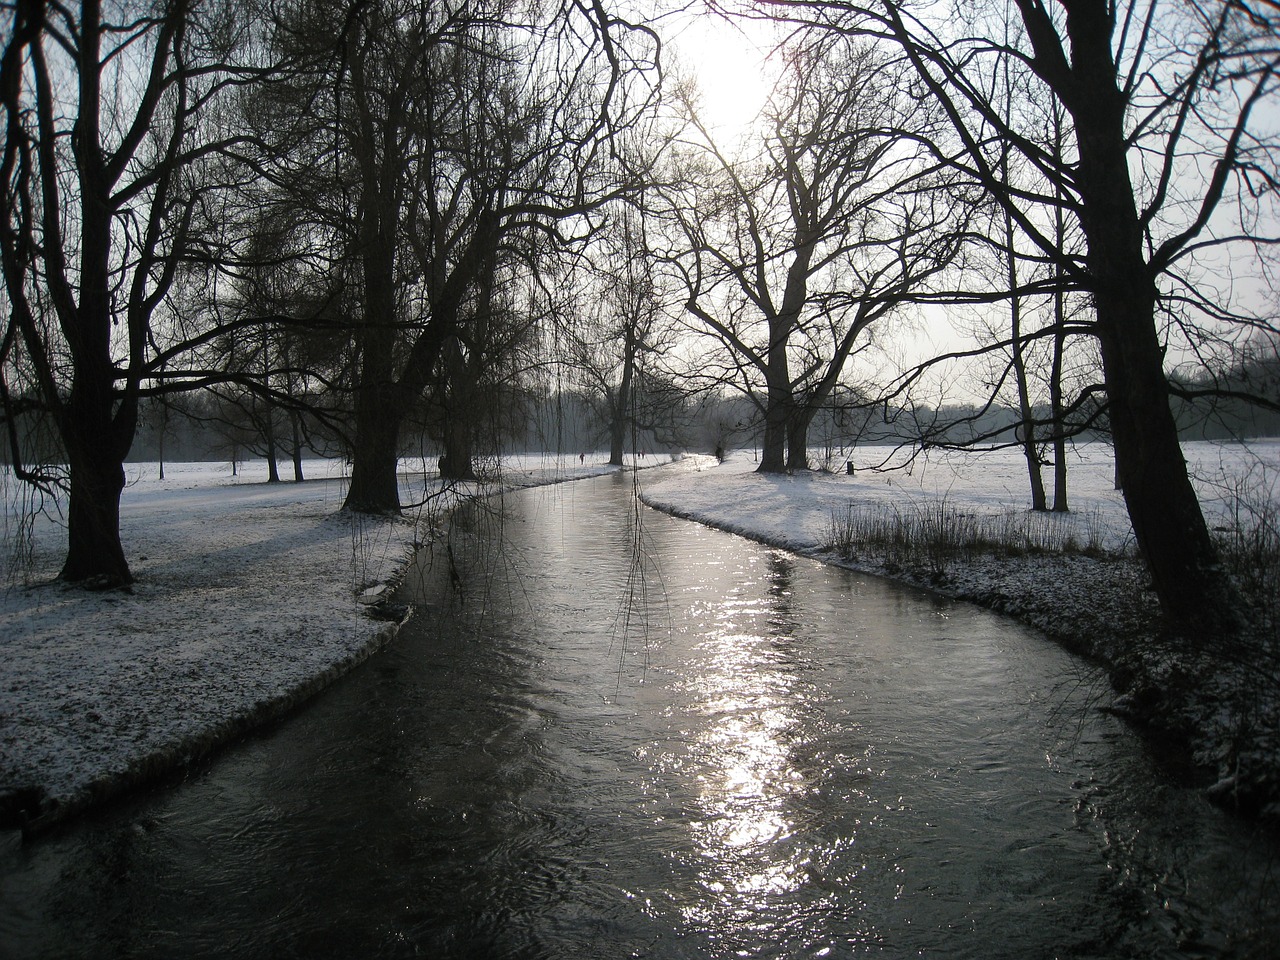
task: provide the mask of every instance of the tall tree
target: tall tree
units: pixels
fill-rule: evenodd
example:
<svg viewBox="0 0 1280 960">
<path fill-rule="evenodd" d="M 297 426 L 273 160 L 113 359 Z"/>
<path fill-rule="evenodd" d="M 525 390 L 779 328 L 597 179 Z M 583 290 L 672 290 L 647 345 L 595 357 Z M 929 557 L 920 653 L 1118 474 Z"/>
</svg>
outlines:
<svg viewBox="0 0 1280 960">
<path fill-rule="evenodd" d="M 839 382 L 849 357 L 864 341 L 873 324 L 920 296 L 927 279 L 945 270 L 958 250 L 956 210 L 934 163 L 921 155 L 904 131 L 928 122 L 911 99 L 897 90 L 891 68 L 866 44 L 838 39 L 791 48 L 787 71 L 763 117 L 757 157 L 728 156 L 704 129 L 694 148 L 703 158 L 683 179 L 697 185 L 675 195 L 671 208 L 685 244 L 670 257 L 687 290 L 686 309 L 720 345 L 729 379 L 755 401 L 764 424 L 760 472 L 807 469 L 808 426 Z"/>
<path fill-rule="evenodd" d="M 1207 263 L 1213 256 L 1239 257 L 1239 268 L 1256 262 L 1255 251 L 1275 245 L 1274 216 L 1255 217 L 1258 202 L 1275 203 L 1279 146 L 1260 132 L 1262 106 L 1275 101 L 1280 54 L 1275 43 L 1276 6 L 1268 0 L 1169 5 L 1143 0 L 1010 0 L 1024 37 L 1006 40 L 1000 7 L 991 7 L 986 29 L 934 7 L 909 8 L 894 1 L 818 3 L 801 0 L 768 0 L 768 9 L 795 13 L 824 29 L 876 37 L 895 48 L 951 127 L 955 138 L 940 152 L 1006 208 L 1022 233 L 1092 299 L 1118 470 L 1133 528 L 1165 610 L 1188 630 L 1214 633 L 1234 625 L 1234 596 L 1220 569 L 1179 445 L 1165 366 L 1166 350 L 1178 354 L 1223 322 L 1265 326 L 1266 318 L 1246 311 L 1229 288 L 1204 284 Z M 1034 78 L 1049 99 L 1062 106 L 1073 143 L 1070 154 L 1056 155 L 1045 131 L 1009 121 L 986 94 L 979 64 L 993 57 Z M 1008 143 L 1060 190 L 1027 192 L 1001 178 L 998 157 Z M 1080 260 L 1054 246 L 1053 209 L 1062 209 L 1079 224 L 1087 249 Z"/>
<path fill-rule="evenodd" d="M 316 213 L 330 212 L 344 248 L 354 316 L 352 475 L 345 506 L 363 512 L 394 512 L 400 507 L 397 468 L 404 416 L 441 377 L 463 375 L 483 354 L 472 350 L 476 323 L 488 314 L 473 309 L 490 277 L 505 276 L 497 265 L 528 257 L 536 250 L 579 243 L 597 228 L 597 211 L 627 188 L 606 177 L 612 137 L 650 102 L 654 46 L 650 33 L 610 14 L 602 4 L 537 4 L 514 0 L 430 5 L 398 0 L 352 3 L 310 0 L 280 33 L 281 44 L 297 47 L 312 66 L 300 78 L 294 98 L 322 103 L 329 119 L 315 134 L 332 139 L 333 181 Z M 315 29 L 316 23 L 343 25 L 338 32 Z"/>
<path fill-rule="evenodd" d="M 669 398 L 652 389 L 660 383 L 651 375 L 653 366 L 665 351 L 672 337 L 663 300 L 660 295 L 654 253 L 649 249 L 645 211 L 637 207 L 618 205 L 605 232 L 592 252 L 592 271 L 585 280 L 574 322 L 565 332 L 570 358 L 584 395 L 604 425 L 612 465 L 623 465 L 626 452 L 638 453 L 641 433 L 648 436 L 670 424 Z"/>
<path fill-rule="evenodd" d="M 1028 371 L 1028 345 L 1023 336 L 1024 322 L 1024 300 L 1019 285 L 1019 235 L 1008 206 L 999 208 L 1001 222 L 998 245 L 1006 269 L 1009 294 L 1010 356 L 1013 367 L 1020 424 L 1019 439 L 1027 468 L 1033 510 L 1043 512 L 1048 507 L 1041 468 L 1041 460 Z M 1007 123 L 1013 108 L 1015 96 L 1024 92 L 1015 87 L 1013 74 L 1007 62 L 1002 62 L 1000 74 L 996 79 L 992 100 L 1003 104 Z M 999 157 L 998 170 L 1003 182 L 1012 183 L 1011 157 L 1012 150 L 1008 149 Z"/>
<path fill-rule="evenodd" d="M 200 341 L 204 334 L 157 336 L 157 323 L 192 243 L 192 225 L 200 205 L 223 182 L 219 159 L 237 142 L 234 134 L 218 128 L 219 109 L 235 86 L 262 76 L 261 70 L 234 63 L 250 34 L 246 20 L 230 4 L 184 0 L 150 3 L 85 1 L 76 8 L 25 0 L 0 10 L 0 34 L 6 35 L 0 66 L 5 130 L 0 172 L 5 214 L 0 219 L 0 259 L 10 311 L 1 379 L 7 385 L 22 370 L 37 386 L 40 403 L 55 419 L 69 469 L 68 548 L 61 578 L 110 588 L 133 581 L 119 535 L 119 505 L 124 483 L 123 463 L 137 430 L 140 397 L 158 385 L 181 389 L 185 377 L 175 359 Z"/>
</svg>

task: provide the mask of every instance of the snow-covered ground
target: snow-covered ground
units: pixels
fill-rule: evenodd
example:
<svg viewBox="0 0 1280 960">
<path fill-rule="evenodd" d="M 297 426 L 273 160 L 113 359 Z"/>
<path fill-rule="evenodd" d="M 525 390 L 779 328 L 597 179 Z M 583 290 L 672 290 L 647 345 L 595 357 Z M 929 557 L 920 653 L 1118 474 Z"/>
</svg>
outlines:
<svg viewBox="0 0 1280 960">
<path fill-rule="evenodd" d="M 55 583 L 66 541 L 56 502 L 30 520 L 30 491 L 1 473 L 3 554 L 0 570 L 0 809 L 15 806 L 15 793 L 26 812 L 52 821 L 194 756 L 283 711 L 366 657 L 394 634 L 395 624 L 370 616 L 377 606 L 361 602 L 361 594 L 395 582 L 438 513 L 465 491 L 454 489 L 399 522 L 340 513 L 345 486 L 341 462 L 307 461 L 304 483 L 267 484 L 265 462 L 242 464 L 234 477 L 229 464 L 167 464 L 161 481 L 157 464 L 128 465 L 122 505 L 122 540 L 137 582 L 131 592 L 93 593 Z M 503 486 L 524 486 L 609 472 L 599 461 L 536 456 L 511 458 L 502 465 Z M 439 486 L 418 464 L 406 464 L 403 502 L 421 501 L 424 485 Z"/>
<path fill-rule="evenodd" d="M 1108 444 L 1094 443 L 1074 447 L 1068 472 L 1069 514 L 1031 514 L 1027 467 L 1018 450 L 934 451 L 912 458 L 911 451 L 882 447 L 859 448 L 831 458 L 832 469 L 785 475 L 761 475 L 754 451 L 734 451 L 722 464 L 708 459 L 696 473 L 673 477 L 645 488 L 642 498 L 651 506 L 782 547 L 934 589 L 1014 614 L 1079 650 L 1108 656 L 1098 641 L 1119 645 L 1151 628 L 1158 611 L 1142 565 L 1135 560 L 1132 530 L 1121 493 L 1114 489 L 1114 460 Z M 1098 546 L 1105 555 L 978 555 L 950 562 L 943 578 L 931 570 L 892 563 L 873 548 L 860 550 L 857 560 L 837 556 L 831 548 L 834 520 L 852 509 L 910 514 L 942 504 L 961 516 L 1008 517 L 1028 530 L 1043 532 L 1038 541 Z M 1246 443 L 1187 443 L 1183 449 L 1210 526 L 1227 528 L 1252 505 L 1274 504 L 1280 501 L 1280 439 Z M 842 469 L 847 460 L 855 464 L 852 476 Z M 1051 470 L 1044 477 L 1052 501 Z"/>
<path fill-rule="evenodd" d="M 646 487 L 644 499 L 652 505 L 794 549 L 813 551 L 828 541 L 833 515 L 850 506 L 881 504 L 907 510 L 913 505 L 943 501 L 960 512 L 995 514 L 1028 511 L 1031 501 L 1026 463 L 1017 450 L 937 451 L 912 459 L 910 451 L 871 446 L 832 456 L 830 472 L 816 471 L 789 476 L 756 474 L 755 451 L 733 451 L 722 464 L 710 463 L 699 472 Z M 1247 444 L 1189 443 L 1183 448 L 1210 524 L 1222 523 L 1236 502 L 1236 494 L 1247 492 L 1280 498 L 1280 440 L 1262 440 Z M 1077 541 L 1096 539 L 1107 549 L 1118 550 L 1131 546 L 1132 531 L 1121 494 L 1114 489 L 1114 462 L 1109 444 L 1089 443 L 1073 448 L 1068 470 L 1069 515 L 1044 518 L 1077 531 Z M 1046 467 L 1043 478 L 1052 502 L 1052 471 Z M 852 460 L 856 473 L 847 475 L 843 464 Z"/>
<path fill-rule="evenodd" d="M 374 651 L 394 633 L 394 625 L 370 615 L 369 592 L 394 583 L 431 525 L 462 490 L 439 497 L 401 522 L 355 518 L 339 511 L 345 489 L 342 463 L 309 460 L 304 483 L 266 484 L 265 463 L 248 463 L 232 477 L 229 464 L 169 464 L 161 481 L 155 464 L 132 465 L 122 504 L 122 535 L 137 583 L 131 593 L 90 593 L 56 584 L 65 542 L 55 503 L 28 523 L 30 500 L 26 489 L 1 473 L 3 555 L 0 570 L 0 810 L 18 794 L 28 811 L 52 820 L 197 755 L 289 707 Z M 834 513 L 853 504 L 946 502 L 971 512 L 1025 512 L 1029 502 L 1024 466 L 1015 451 L 930 455 L 898 470 L 881 469 L 890 449 L 869 447 L 835 458 L 836 472 L 768 477 L 756 474 L 752 452 L 735 452 L 723 463 L 698 457 L 698 468 L 644 483 L 645 499 L 656 506 L 802 552 L 822 555 Z M 1055 557 L 970 562 L 947 583 L 949 591 L 1018 613 L 1054 632 L 1052 617 L 1069 618 L 1078 629 L 1116 629 L 1121 610 L 1138 610 L 1141 584 L 1106 561 L 1077 556 L 1067 571 Z M 1186 452 L 1211 517 L 1229 508 L 1238 492 L 1280 490 L 1280 440 L 1239 445 L 1189 444 Z M 1131 536 L 1107 446 L 1078 447 L 1070 469 L 1071 516 L 1055 521 L 1085 527 L 1110 547 L 1123 547 Z M 504 487 L 525 486 L 609 472 L 609 467 L 575 457 L 510 457 L 501 472 Z M 419 464 L 406 464 L 404 502 L 419 501 L 437 482 Z M 1090 579 L 1089 604 L 1080 605 L 1080 576 Z M 842 472 L 846 458 L 854 460 L 855 474 Z"/>
</svg>

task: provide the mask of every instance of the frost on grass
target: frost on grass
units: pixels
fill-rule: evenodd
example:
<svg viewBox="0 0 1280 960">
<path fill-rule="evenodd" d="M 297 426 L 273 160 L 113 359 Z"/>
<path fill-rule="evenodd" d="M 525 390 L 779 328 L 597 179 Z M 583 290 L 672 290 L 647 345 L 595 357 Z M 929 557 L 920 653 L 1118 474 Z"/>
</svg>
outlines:
<svg viewBox="0 0 1280 960">
<path fill-rule="evenodd" d="M 389 580 L 407 564 L 413 538 L 412 523 L 384 521 L 353 536 L 350 520 L 336 514 L 338 486 L 324 483 L 266 489 L 257 485 L 201 486 L 190 475 L 169 485 L 126 491 L 122 532 L 138 582 L 130 592 L 91 593 L 54 582 L 63 544 L 54 518 L 41 518 L 33 553 L 9 573 L 0 604 L 0 794 L 24 794 L 27 816 L 58 816 L 210 747 L 274 710 L 284 709 L 329 675 L 365 656 L 386 639 L 393 627 L 362 615 L 355 595 L 369 580 Z"/>
<path fill-rule="evenodd" d="M 153 467 L 133 467 L 121 508 L 125 546 L 138 582 L 131 594 L 68 590 L 54 582 L 65 540 L 55 503 L 33 520 L 21 487 L 7 480 L 0 573 L 0 807 L 57 817 L 184 761 L 304 697 L 378 647 L 395 629 L 366 615 L 391 588 L 426 526 L 342 514 L 341 463 L 308 463 L 307 475 L 323 478 L 302 484 L 264 484 L 265 470 L 231 477 L 226 465 L 168 465 L 162 482 Z M 748 453 L 645 486 L 645 498 L 658 507 L 790 549 L 830 559 L 832 515 L 855 505 L 949 504 L 963 515 L 993 516 L 1023 509 L 1025 479 L 1016 456 L 941 456 L 900 471 L 876 471 L 884 450 L 852 451 L 858 473 L 763 477 Z M 1140 564 L 1124 554 L 1132 539 L 1120 495 L 1112 489 L 1109 450 L 1085 446 L 1072 466 L 1072 505 L 1083 537 L 1102 546 L 1105 556 L 1063 556 L 1045 552 L 962 557 L 942 571 L 885 570 L 884 557 L 860 556 L 857 564 L 1004 610 L 1070 642 L 1073 637 L 1141 650 L 1156 613 Z M 1148 658 L 1147 682 L 1186 692 L 1180 721 L 1199 760 L 1216 769 L 1221 800 L 1257 785 L 1280 802 L 1280 722 L 1275 698 L 1245 697 L 1228 672 L 1207 680 L 1199 666 L 1159 658 Z M 1214 526 L 1230 526 L 1231 497 L 1212 497 L 1240 473 L 1237 460 L 1274 482 L 1280 468 L 1280 442 L 1240 447 L 1194 443 L 1189 450 Z M 579 463 L 577 457 L 504 463 L 496 490 L 610 472 L 606 465 Z M 406 502 L 422 501 L 430 473 L 418 466 L 419 486 L 406 490 Z"/>
</svg>

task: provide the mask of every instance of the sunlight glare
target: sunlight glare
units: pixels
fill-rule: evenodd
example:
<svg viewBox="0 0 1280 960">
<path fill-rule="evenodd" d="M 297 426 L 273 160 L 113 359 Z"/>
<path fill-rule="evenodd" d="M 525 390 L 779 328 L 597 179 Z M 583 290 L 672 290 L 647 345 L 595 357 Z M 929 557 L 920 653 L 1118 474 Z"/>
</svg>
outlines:
<svg viewBox="0 0 1280 960">
<path fill-rule="evenodd" d="M 743 137 L 750 129 L 772 91 L 774 64 L 770 55 L 775 45 L 772 29 L 753 21 L 729 20 L 713 13 L 702 13 L 693 17 L 671 38 L 681 74 L 691 77 L 696 85 L 696 101 L 699 117 L 710 133 L 735 139 Z"/>
<path fill-rule="evenodd" d="M 724 628 L 704 641 L 710 668 L 697 684 L 704 692 L 703 710 L 715 718 L 702 734 L 698 754 L 709 762 L 699 777 L 702 817 L 690 824 L 696 843 L 703 853 L 704 887 L 732 892 L 744 904 L 760 905 L 755 898 L 792 892 L 807 881 L 807 853 L 785 844 L 795 829 L 788 814 L 789 798 L 803 789 L 803 777 L 792 767 L 787 737 L 796 722 L 791 678 L 770 661 L 768 637 Z M 757 619 L 768 613 L 769 602 L 730 603 L 738 617 Z"/>
</svg>

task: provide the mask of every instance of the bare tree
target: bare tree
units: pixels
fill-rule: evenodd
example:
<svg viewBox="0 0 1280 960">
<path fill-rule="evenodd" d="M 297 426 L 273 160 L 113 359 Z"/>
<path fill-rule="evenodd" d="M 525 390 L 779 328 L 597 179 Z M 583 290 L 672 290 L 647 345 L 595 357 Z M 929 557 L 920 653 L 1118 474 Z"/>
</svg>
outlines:
<svg viewBox="0 0 1280 960">
<path fill-rule="evenodd" d="M 591 251 L 591 271 L 584 275 L 576 314 L 564 332 L 568 355 L 584 397 L 594 408 L 607 436 L 611 464 L 622 465 L 626 451 L 637 452 L 642 448 L 641 436 L 655 439 L 658 432 L 673 440 L 676 426 L 670 396 L 661 388 L 664 381 L 657 366 L 675 336 L 659 286 L 654 253 L 649 249 L 645 211 L 632 205 L 618 205 L 608 226 Z"/>
<path fill-rule="evenodd" d="M 140 398 L 158 387 L 180 389 L 190 377 L 178 359 L 202 342 L 203 331 L 156 331 L 176 279 L 190 254 L 200 205 L 225 183 L 223 159 L 238 137 L 218 125 L 223 105 L 235 87 L 262 78 L 264 71 L 238 59 L 250 36 L 249 24 L 232 5 L 194 0 L 110 4 L 87 0 L 76 9 L 25 0 L 0 11 L 0 34 L 6 35 L 0 66 L 5 132 L 0 171 L 5 216 L 0 220 L 0 259 L 10 314 L 0 378 L 5 386 L 24 376 L 37 386 L 39 402 L 54 417 L 69 468 L 68 549 L 62 579 L 105 587 L 126 585 L 133 579 L 119 537 L 119 502 L 124 483 L 123 462 L 136 434 Z"/>
<path fill-rule="evenodd" d="M 460 314 L 458 332 L 446 340 L 430 395 L 435 425 L 434 433 L 442 451 L 439 463 L 441 476 L 448 480 L 477 480 L 476 457 L 495 457 L 505 437 L 513 431 L 525 372 L 537 343 L 539 329 L 553 317 L 537 259 L 514 258 L 507 249 L 504 264 L 496 263 L 501 251 L 483 265 L 481 273 Z"/>
<path fill-rule="evenodd" d="M 686 310 L 718 341 L 726 359 L 723 377 L 754 399 L 763 421 L 762 472 L 807 469 L 808 425 L 838 384 L 850 355 L 864 343 L 872 325 L 918 297 L 925 281 L 947 268 L 961 244 L 955 204 L 935 166 L 902 131 L 928 121 L 897 88 L 891 68 L 868 45 L 837 39 L 790 48 L 788 70 L 765 113 L 758 157 L 729 157 L 704 130 L 693 148 L 701 158 L 683 179 L 699 185 L 674 198 L 671 208 L 686 245 L 670 257 L 687 290 Z"/>
<path fill-rule="evenodd" d="M 279 38 L 299 49 L 312 67 L 300 74 L 293 100 L 312 98 L 328 118 L 305 142 L 331 141 L 332 183 L 317 190 L 317 216 L 331 212 L 352 294 L 352 475 L 345 506 L 363 512 L 395 512 L 400 506 L 397 469 L 403 419 L 428 390 L 458 402 L 487 356 L 483 326 L 492 318 L 493 286 L 513 276 L 507 267 L 583 241 L 598 228 L 599 210 L 614 197 L 633 188 L 609 178 L 611 138 L 649 104 L 655 46 L 650 33 L 609 13 L 603 5 L 542 5 L 509 0 L 453 5 L 426 5 L 393 0 L 355 3 L 314 0 Z M 451 470 L 467 472 L 469 458 L 460 452 L 445 459 Z M 338 33 L 315 28 L 317 23 L 342 25 Z M 455 432 L 449 442 L 457 446 L 466 438 Z"/>
<path fill-rule="evenodd" d="M 810 3 L 805 0 L 771 0 L 766 7 L 839 32 L 875 37 L 897 50 L 921 89 L 949 121 L 954 138 L 940 153 L 1006 209 L 1019 229 L 1095 305 L 1093 332 L 1101 348 L 1109 421 L 1129 515 L 1164 609 L 1182 625 L 1211 633 L 1235 627 L 1233 593 L 1222 575 L 1180 448 L 1170 400 L 1165 353 L 1194 355 L 1223 334 L 1267 325 L 1226 285 L 1205 283 L 1213 257 L 1231 257 L 1239 270 L 1275 244 L 1274 217 L 1257 215 L 1258 201 L 1273 202 L 1277 183 L 1277 146 L 1259 133 L 1259 107 L 1275 98 L 1277 87 L 1276 7 L 1267 0 L 1171 6 L 1150 2 L 1119 3 L 1100 0 L 1012 0 L 1022 34 L 1006 35 L 998 8 L 982 21 L 947 20 L 941 8 L 914 10 L 893 2 Z M 1010 121 L 988 96 L 983 80 L 989 60 L 1008 61 L 1013 71 L 1033 78 L 1048 99 L 1062 106 L 1072 140 L 1072 153 L 1055 154 L 1045 130 Z M 1046 191 L 1026 191 L 1002 178 L 999 158 L 1009 144 L 1054 187 Z M 1058 248 L 1052 225 L 1056 208 L 1078 223 L 1086 244 L 1082 258 Z"/>
</svg>

